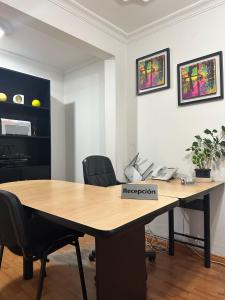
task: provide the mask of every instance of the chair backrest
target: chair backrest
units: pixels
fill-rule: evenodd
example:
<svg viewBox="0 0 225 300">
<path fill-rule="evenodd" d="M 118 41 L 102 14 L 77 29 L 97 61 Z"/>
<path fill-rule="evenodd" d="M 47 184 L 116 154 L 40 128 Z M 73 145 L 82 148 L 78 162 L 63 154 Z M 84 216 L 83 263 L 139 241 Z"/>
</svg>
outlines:
<svg viewBox="0 0 225 300">
<path fill-rule="evenodd" d="M 6 191 L 0 190 L 0 244 L 6 246 L 13 252 L 18 255 L 22 255 L 28 245 L 28 236 L 26 230 L 26 222 L 27 222 L 23 207 L 20 201 L 15 195 L 11 193 Z"/>
<path fill-rule="evenodd" d="M 83 165 L 83 172 L 84 180 L 85 184 L 87 184 L 106 187 L 109 186 L 117 185 L 117 182 L 114 170 L 110 159 L 109 158 L 104 156 L 94 155 L 95 156 L 90 156 L 84 159 L 82 163 Z"/>
</svg>

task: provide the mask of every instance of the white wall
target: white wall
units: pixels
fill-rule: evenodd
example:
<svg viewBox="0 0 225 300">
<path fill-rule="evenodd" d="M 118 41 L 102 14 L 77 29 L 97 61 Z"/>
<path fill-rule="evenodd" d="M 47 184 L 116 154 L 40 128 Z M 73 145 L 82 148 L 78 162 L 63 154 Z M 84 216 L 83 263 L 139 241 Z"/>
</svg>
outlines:
<svg viewBox="0 0 225 300">
<path fill-rule="evenodd" d="M 177 83 L 176 68 L 176 64 L 221 50 L 225 53 L 225 40 L 222 36 L 222 29 L 225 28 L 225 5 L 219 7 L 173 25 L 133 42 L 129 46 L 129 53 L 128 58 L 130 70 L 135 70 L 135 59 L 140 57 L 168 47 L 171 49 L 171 89 L 138 97 L 135 96 L 135 71 L 131 72 L 129 81 L 130 86 L 128 89 L 131 106 L 129 126 L 133 130 L 129 132 L 129 142 L 130 156 L 132 156 L 135 142 L 137 138 L 137 149 L 143 156 L 148 158 L 153 161 L 156 165 L 160 164 L 177 167 L 179 171 L 188 174 L 192 174 L 193 168 L 190 160 L 185 157 L 185 149 L 191 145 L 194 135 L 201 133 L 206 128 L 220 128 L 220 126 L 225 124 L 225 101 L 222 100 L 180 107 L 178 107 L 177 100 Z M 224 236 L 225 220 L 225 198 L 221 190 L 213 194 L 211 204 L 212 214 L 211 218 L 212 232 L 212 251 L 216 254 L 225 256 L 225 240 Z M 192 224 L 197 224 L 190 227 L 187 221 L 183 221 L 183 216 L 177 212 L 176 221 L 176 226 L 181 231 L 191 232 L 201 236 L 202 232 L 202 223 L 203 219 L 200 213 L 186 213 Z M 152 228 L 155 233 L 167 235 L 167 216 L 163 216 L 152 223 Z M 219 171 L 213 173 L 216 179 L 225 179 L 224 164 Z M 136 136 L 135 115 L 137 110 L 137 134 Z"/>
<path fill-rule="evenodd" d="M 65 179 L 65 120 L 63 98 L 63 74 L 57 70 L 46 66 L 36 62 L 17 55 L 12 54 L 4 52 L 0 48 L 0 66 L 2 67 L 41 77 L 51 80 L 51 127 L 52 145 L 51 149 L 52 153 L 52 178 L 57 179 Z"/>
<path fill-rule="evenodd" d="M 66 179 L 72 181 L 83 182 L 82 160 L 89 155 L 105 155 L 105 110 L 104 65 L 104 61 L 99 61 L 79 70 L 66 74 L 64 80 L 65 117 L 66 123 Z"/>
</svg>

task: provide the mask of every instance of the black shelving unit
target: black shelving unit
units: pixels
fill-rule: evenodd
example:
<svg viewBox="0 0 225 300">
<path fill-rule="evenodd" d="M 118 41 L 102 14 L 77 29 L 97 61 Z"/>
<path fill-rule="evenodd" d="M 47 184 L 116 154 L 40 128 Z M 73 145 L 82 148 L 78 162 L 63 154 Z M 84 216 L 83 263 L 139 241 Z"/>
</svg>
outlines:
<svg viewBox="0 0 225 300">
<path fill-rule="evenodd" d="M 7 96 L 7 102 L 0 102 L 0 118 L 17 120 L 30 121 L 32 134 L 31 136 L 17 135 L 0 135 L 0 183 L 19 180 L 47 179 L 51 179 L 51 139 L 50 116 L 50 81 L 45 79 L 15 71 L 3 68 L 0 68 L 0 93 L 5 93 Z M 13 103 L 13 95 L 20 94 L 24 95 L 24 104 L 17 104 Z M 41 102 L 41 107 L 32 107 L 32 99 L 39 99 Z"/>
</svg>

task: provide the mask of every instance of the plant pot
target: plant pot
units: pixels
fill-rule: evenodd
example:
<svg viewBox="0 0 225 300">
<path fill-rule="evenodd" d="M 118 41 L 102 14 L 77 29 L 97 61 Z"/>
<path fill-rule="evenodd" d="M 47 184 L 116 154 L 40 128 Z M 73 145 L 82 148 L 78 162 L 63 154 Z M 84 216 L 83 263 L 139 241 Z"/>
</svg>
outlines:
<svg viewBox="0 0 225 300">
<path fill-rule="evenodd" d="M 210 175 L 211 169 L 195 169 L 196 177 L 199 178 L 210 178 Z"/>
</svg>

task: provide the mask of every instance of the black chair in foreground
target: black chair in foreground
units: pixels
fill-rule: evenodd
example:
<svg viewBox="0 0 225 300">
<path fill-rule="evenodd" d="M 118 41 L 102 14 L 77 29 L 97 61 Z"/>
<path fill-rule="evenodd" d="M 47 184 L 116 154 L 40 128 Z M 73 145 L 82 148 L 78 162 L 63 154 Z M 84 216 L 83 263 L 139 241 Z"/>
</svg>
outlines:
<svg viewBox="0 0 225 300">
<path fill-rule="evenodd" d="M 4 247 L 5 246 L 15 254 L 21 256 L 25 259 L 33 261 L 40 260 L 41 264 L 36 300 L 40 300 L 41 298 L 44 280 L 46 273 L 46 264 L 48 255 L 69 244 L 74 245 L 76 249 L 77 258 L 83 297 L 84 300 L 87 300 L 87 296 L 83 270 L 80 249 L 78 239 L 81 233 L 73 231 L 37 215 L 31 218 L 27 218 L 26 211 L 17 197 L 13 194 L 6 191 L 0 190 L 0 266 L 1 266 Z"/>
<path fill-rule="evenodd" d="M 105 187 L 122 184 L 122 182 L 119 182 L 116 178 L 115 172 L 110 159 L 107 157 L 98 155 L 94 155 L 86 158 L 82 161 L 83 169 L 84 182 L 86 184 Z M 89 261 L 94 261 L 95 259 L 95 250 L 93 250 L 89 256 Z"/>
</svg>

